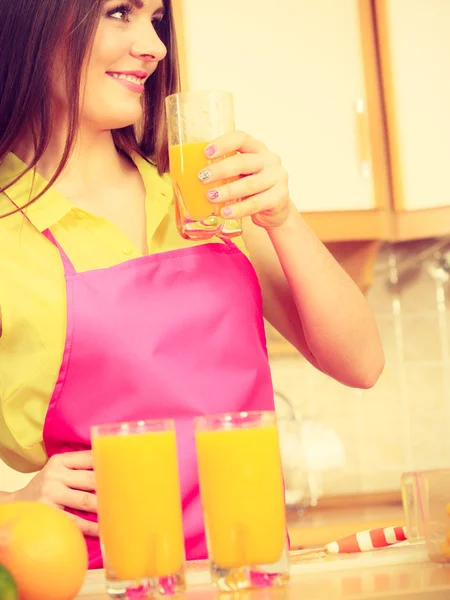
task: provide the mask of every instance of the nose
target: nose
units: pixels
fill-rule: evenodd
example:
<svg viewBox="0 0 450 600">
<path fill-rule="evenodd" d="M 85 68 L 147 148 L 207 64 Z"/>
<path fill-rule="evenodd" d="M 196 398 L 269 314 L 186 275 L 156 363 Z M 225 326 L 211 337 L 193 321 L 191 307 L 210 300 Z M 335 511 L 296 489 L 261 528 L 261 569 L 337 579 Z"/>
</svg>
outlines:
<svg viewBox="0 0 450 600">
<path fill-rule="evenodd" d="M 167 49 L 166 47 L 159 37 L 152 24 L 150 23 L 141 27 L 139 33 L 132 46 L 131 51 L 132 56 L 137 58 L 146 62 L 158 62 L 164 59 L 167 53 Z"/>
</svg>

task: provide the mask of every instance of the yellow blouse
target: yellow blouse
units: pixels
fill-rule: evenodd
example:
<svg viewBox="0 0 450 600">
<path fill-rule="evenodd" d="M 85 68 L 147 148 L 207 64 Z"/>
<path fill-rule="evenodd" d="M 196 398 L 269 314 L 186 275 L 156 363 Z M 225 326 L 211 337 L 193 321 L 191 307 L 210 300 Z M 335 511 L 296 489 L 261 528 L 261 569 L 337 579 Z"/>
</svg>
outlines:
<svg viewBox="0 0 450 600">
<path fill-rule="evenodd" d="M 66 307 L 64 274 L 59 253 L 39 232 L 50 228 L 78 271 L 106 268 L 140 256 L 139 252 L 125 235 L 108 221 L 76 207 L 55 190 L 51 189 L 25 211 L 32 224 L 19 213 L 0 220 L 0 304 L 2 315 L 3 333 L 0 339 L 0 458 L 17 470 L 31 472 L 42 467 L 47 459 L 43 443 L 43 427 L 48 406 L 58 376 L 65 343 Z M 149 251 L 155 253 L 202 243 L 184 240 L 176 230 L 172 189 L 168 175 L 159 176 L 156 169 L 138 156 L 135 162 L 143 178 L 146 189 L 147 238 Z M 23 206 L 47 184 L 40 176 L 29 173 L 6 193 L 19 206 Z M 24 170 L 25 164 L 11 153 L 0 167 L 0 187 L 4 186 Z M 6 195 L 0 195 L 0 216 L 14 209 Z M 242 238 L 236 238 L 237 245 L 245 252 Z"/>
</svg>

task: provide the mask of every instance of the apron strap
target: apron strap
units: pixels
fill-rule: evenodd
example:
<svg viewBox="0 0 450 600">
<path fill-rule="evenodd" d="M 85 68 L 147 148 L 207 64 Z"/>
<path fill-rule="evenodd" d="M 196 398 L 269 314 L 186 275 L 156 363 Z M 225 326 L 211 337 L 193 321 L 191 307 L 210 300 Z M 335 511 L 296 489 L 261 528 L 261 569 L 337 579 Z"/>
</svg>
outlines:
<svg viewBox="0 0 450 600">
<path fill-rule="evenodd" d="M 10 201 L 15 207 L 30 224 L 42 235 L 56 247 L 60 254 L 64 269 L 65 276 L 73 275 L 77 272 L 74 267 L 67 255 L 55 238 L 49 229 L 41 232 L 39 230 L 31 220 L 21 208 L 8 196 L 7 197 Z"/>
<path fill-rule="evenodd" d="M 77 272 L 72 263 L 63 249 L 59 243 L 49 229 L 48 229 L 44 231 L 43 230 L 42 235 L 56 247 L 60 254 L 64 269 L 65 276 L 70 276 L 76 274 Z"/>
<path fill-rule="evenodd" d="M 236 248 L 236 245 L 228 238 L 224 236 L 222 236 L 218 235 L 219 239 L 229 248 Z"/>
</svg>

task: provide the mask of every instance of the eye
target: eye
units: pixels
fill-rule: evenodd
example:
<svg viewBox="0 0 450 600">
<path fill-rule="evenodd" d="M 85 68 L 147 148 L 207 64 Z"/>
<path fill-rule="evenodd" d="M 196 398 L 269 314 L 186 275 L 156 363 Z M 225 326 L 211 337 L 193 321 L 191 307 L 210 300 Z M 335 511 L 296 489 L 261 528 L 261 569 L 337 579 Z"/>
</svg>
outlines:
<svg viewBox="0 0 450 600">
<path fill-rule="evenodd" d="M 129 14 L 133 11 L 130 5 L 123 4 L 110 11 L 108 11 L 107 16 L 114 19 L 123 21 L 128 22 L 129 20 Z"/>
</svg>

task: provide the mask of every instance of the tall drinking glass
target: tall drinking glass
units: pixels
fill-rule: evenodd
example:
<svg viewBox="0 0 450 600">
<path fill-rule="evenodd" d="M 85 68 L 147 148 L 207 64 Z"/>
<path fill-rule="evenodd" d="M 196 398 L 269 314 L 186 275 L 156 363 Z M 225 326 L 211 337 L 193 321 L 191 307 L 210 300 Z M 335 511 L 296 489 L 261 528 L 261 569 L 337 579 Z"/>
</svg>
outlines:
<svg viewBox="0 0 450 600">
<path fill-rule="evenodd" d="M 105 567 L 108 593 L 112 597 L 120 600 L 150 598 L 156 595 L 171 595 L 185 590 L 185 555 L 175 428 L 172 420 L 144 421 L 99 426 L 92 429 L 92 446 L 97 489 L 100 536 Z"/>
<path fill-rule="evenodd" d="M 284 584 L 289 579 L 289 565 L 284 492 L 278 433 L 275 412 L 250 412 L 235 414 L 200 417 L 196 419 L 196 442 L 198 458 L 200 487 L 207 537 L 212 581 L 222 592 L 257 587 L 275 587 Z"/>
<path fill-rule="evenodd" d="M 234 237 L 242 233 L 241 219 L 225 219 L 220 214 L 223 204 L 214 204 L 207 199 L 207 191 L 232 180 L 221 181 L 208 184 L 200 180 L 198 174 L 212 163 L 205 154 L 206 146 L 216 138 L 235 130 L 233 97 L 231 93 L 218 91 L 177 93 L 166 98 L 166 107 L 168 126 L 170 172 L 174 190 L 177 224 L 178 229 L 182 237 L 195 240 L 208 239 L 217 235 Z"/>
</svg>

